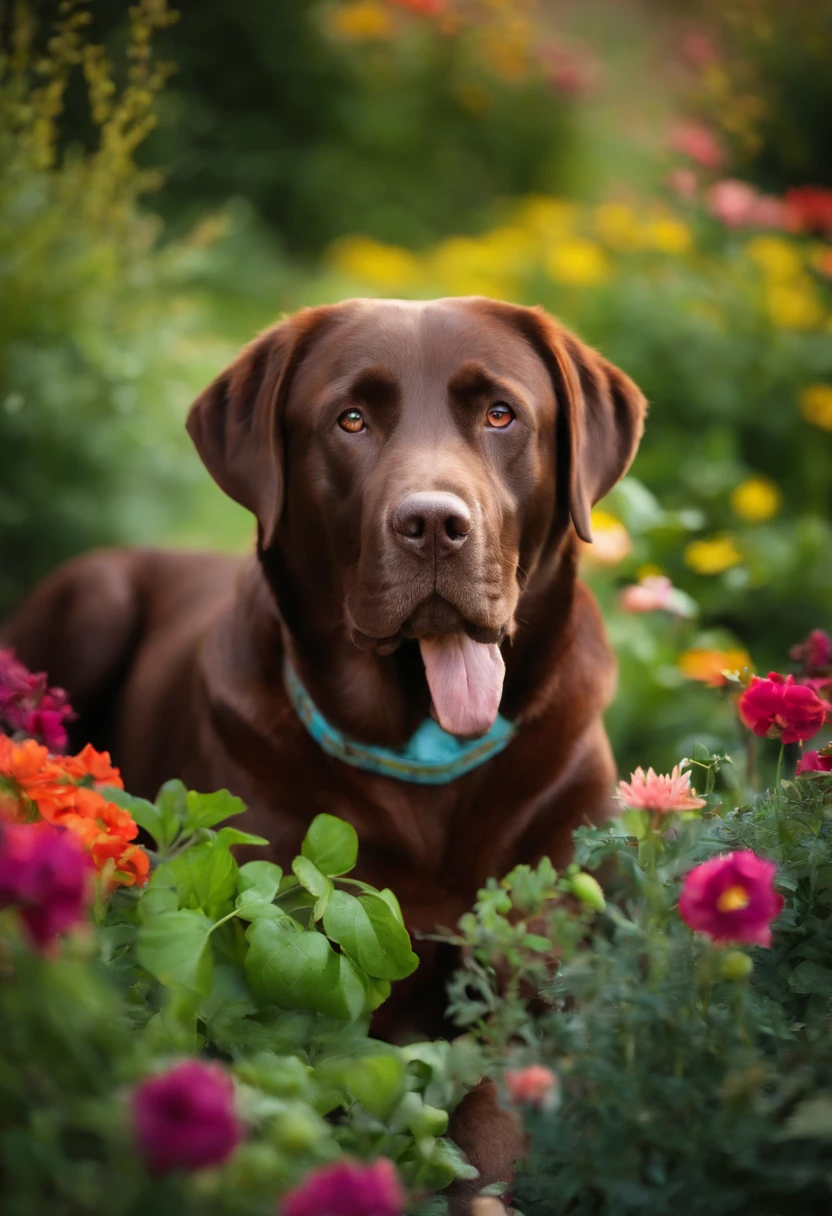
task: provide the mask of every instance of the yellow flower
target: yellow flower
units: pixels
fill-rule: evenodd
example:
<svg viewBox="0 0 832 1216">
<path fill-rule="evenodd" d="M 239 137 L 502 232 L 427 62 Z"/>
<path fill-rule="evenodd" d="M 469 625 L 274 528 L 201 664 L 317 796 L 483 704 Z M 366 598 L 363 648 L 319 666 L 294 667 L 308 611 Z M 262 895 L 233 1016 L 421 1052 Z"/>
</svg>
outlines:
<svg viewBox="0 0 832 1216">
<path fill-rule="evenodd" d="M 810 279 L 802 277 L 786 283 L 777 281 L 769 283 L 766 293 L 766 303 L 769 316 L 775 327 L 787 329 L 809 329 L 818 325 L 823 318 L 823 311 Z"/>
<path fill-rule="evenodd" d="M 612 249 L 619 250 L 638 249 L 641 243 L 641 232 L 639 222 L 633 210 L 626 204 L 611 202 L 601 204 L 595 207 L 593 212 L 594 228 L 601 240 Z"/>
<path fill-rule="evenodd" d="M 622 522 L 606 511 L 597 509 L 592 511 L 591 520 L 593 543 L 584 547 L 583 554 L 593 564 L 600 566 L 615 566 L 631 552 L 632 544 L 628 531 Z"/>
<path fill-rule="evenodd" d="M 687 678 L 705 683 L 711 686 L 719 686 L 726 683 L 723 672 L 727 670 L 731 672 L 740 671 L 745 667 L 750 667 L 750 656 L 742 649 L 720 650 L 701 648 L 693 648 L 680 653 L 677 662 L 678 668 Z"/>
<path fill-rule="evenodd" d="M 744 481 L 735 488 L 731 496 L 731 507 L 738 516 L 750 522 L 760 522 L 770 519 L 779 511 L 782 500 L 782 494 L 779 487 L 767 478 L 754 477 Z"/>
<path fill-rule="evenodd" d="M 332 33 L 345 39 L 360 40 L 386 39 L 393 33 L 393 20 L 389 9 L 384 5 L 373 0 L 355 0 L 355 2 L 334 8 L 329 14 L 328 23 Z"/>
<path fill-rule="evenodd" d="M 693 245 L 693 240 L 690 228 L 683 222 L 671 216 L 659 216 L 648 221 L 644 228 L 644 237 L 646 245 L 663 253 L 671 255 L 679 255 L 689 252 Z"/>
<path fill-rule="evenodd" d="M 589 286 L 602 281 L 608 274 L 607 260 L 601 247 L 596 243 L 584 238 L 574 237 L 555 245 L 549 252 L 546 258 L 546 267 L 550 275 L 555 281 L 569 285 L 580 286 Z"/>
<path fill-rule="evenodd" d="M 400 247 L 383 244 L 370 238 L 356 235 L 342 238 L 331 247 L 328 260 L 336 270 L 351 278 L 357 279 L 385 290 L 397 290 L 411 286 L 420 279 L 420 266 L 416 256 Z"/>
<path fill-rule="evenodd" d="M 636 575 L 636 581 L 640 582 L 648 578 L 652 578 L 661 577 L 664 573 L 661 567 L 654 563 L 645 563 L 638 567 Z"/>
<path fill-rule="evenodd" d="M 684 559 L 687 565 L 698 574 L 707 575 L 716 575 L 742 562 L 742 556 L 733 537 L 726 534 L 692 542 L 685 548 Z"/>
<path fill-rule="evenodd" d="M 557 239 L 567 237 L 574 232 L 578 214 L 577 206 L 573 203 L 545 196 L 533 195 L 524 200 L 517 213 L 517 219 L 520 224 L 526 226 L 540 238 Z"/>
<path fill-rule="evenodd" d="M 746 253 L 761 269 L 765 275 L 775 280 L 787 280 L 796 278 L 801 274 L 802 266 L 800 254 L 794 246 L 782 238 L 773 236 L 757 236 L 746 244 Z"/>
<path fill-rule="evenodd" d="M 803 388 L 800 395 L 800 408 L 803 418 L 809 423 L 822 429 L 832 431 L 832 385 L 821 383 L 816 383 Z"/>
<path fill-rule="evenodd" d="M 484 241 L 465 237 L 452 237 L 436 245 L 431 254 L 428 267 L 429 277 L 450 295 L 482 295 L 501 298 L 511 294 L 509 277 L 511 269 L 511 259 L 504 256 L 494 256 L 494 248 L 490 249 Z"/>
</svg>

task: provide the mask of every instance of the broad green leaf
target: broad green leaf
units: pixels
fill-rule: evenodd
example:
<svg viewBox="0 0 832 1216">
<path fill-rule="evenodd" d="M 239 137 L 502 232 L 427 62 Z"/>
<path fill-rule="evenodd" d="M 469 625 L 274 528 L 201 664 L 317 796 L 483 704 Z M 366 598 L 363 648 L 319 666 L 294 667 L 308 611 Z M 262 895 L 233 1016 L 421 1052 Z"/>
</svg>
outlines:
<svg viewBox="0 0 832 1216">
<path fill-rule="evenodd" d="M 387 1119 L 400 1101 L 404 1092 L 406 1062 L 393 1052 L 353 1057 L 337 1057 L 326 1060 L 315 1069 L 315 1076 L 325 1084 L 336 1084 L 362 1104 L 370 1113 L 383 1120 Z"/>
<path fill-rule="evenodd" d="M 387 888 L 378 891 L 378 896 L 386 902 L 393 912 L 395 917 L 404 926 L 404 919 L 399 902 L 393 891 Z"/>
<path fill-rule="evenodd" d="M 347 873 L 354 868 L 357 859 L 358 839 L 356 831 L 350 824 L 329 814 L 318 814 L 311 823 L 301 847 L 302 855 L 314 863 L 323 874 L 333 877 Z"/>
<path fill-rule="evenodd" d="M 193 910 L 165 911 L 141 925 L 137 938 L 137 955 L 142 966 L 162 983 L 171 987 L 180 987 L 207 994 L 211 985 L 211 955 L 206 949 L 213 923 L 201 913 Z"/>
<path fill-rule="evenodd" d="M 101 793 L 110 801 L 130 813 L 137 824 L 151 836 L 159 849 L 164 849 L 171 842 L 159 808 L 147 800 L 135 797 L 116 787 L 108 787 L 101 788 Z"/>
<path fill-rule="evenodd" d="M 386 901 L 377 895 L 362 894 L 358 898 L 337 889 L 331 897 L 323 919 L 326 933 L 371 976 L 381 979 L 401 979 L 411 974 L 418 965 L 418 958 L 412 950 L 408 933 L 396 918 Z"/>
<path fill-rule="evenodd" d="M 262 1004 L 274 1004 L 286 1009 L 306 1009 L 319 1011 L 333 1017 L 353 1020 L 364 1011 L 366 991 L 359 974 L 345 957 L 336 953 L 324 935 L 314 930 L 306 930 L 289 916 L 254 920 L 246 932 L 249 948 L 245 964 L 246 979 L 252 992 Z"/>
<path fill-rule="evenodd" d="M 210 841 L 190 847 L 178 856 L 160 865 L 156 871 L 160 883 L 173 882 L 179 893 L 180 907 L 205 910 L 209 915 L 220 915 L 219 908 L 234 896 L 237 884 L 237 863 L 226 848 L 220 847 L 214 842 Z"/>
<path fill-rule="evenodd" d="M 274 863 L 264 860 L 254 860 L 243 865 L 238 872 L 235 907 L 243 919 L 255 919 L 257 915 L 268 914 L 267 909 L 273 907 L 273 901 L 282 877 L 282 869 Z M 282 914 L 275 908 L 275 915 Z"/>
<path fill-rule="evenodd" d="M 254 834 L 248 833 L 233 827 L 222 827 L 217 832 L 215 838 L 216 843 L 222 847 L 227 848 L 238 845 L 266 846 L 270 842 L 265 838 Z"/>
<path fill-rule="evenodd" d="M 171 878 L 168 882 L 165 877 L 164 867 L 159 866 L 152 874 L 148 886 L 142 891 L 138 907 L 138 915 L 141 922 L 145 923 L 164 912 L 173 911 L 179 909 L 179 890 Z"/>
<path fill-rule="evenodd" d="M 179 779 L 174 779 L 164 783 L 157 794 L 156 801 L 163 829 L 169 842 L 173 840 L 184 827 L 187 814 L 187 789 Z"/>
<path fill-rule="evenodd" d="M 246 807 L 242 800 L 223 789 L 210 793 L 200 793 L 189 791 L 186 797 L 186 829 L 192 832 L 202 828 L 211 828 L 229 818 L 244 812 Z"/>
<path fill-rule="evenodd" d="M 292 861 L 292 869 L 302 886 L 314 896 L 316 901 L 313 910 L 313 920 L 318 921 L 323 916 L 334 889 L 331 879 L 321 872 L 315 864 L 306 857 L 298 856 Z"/>
</svg>

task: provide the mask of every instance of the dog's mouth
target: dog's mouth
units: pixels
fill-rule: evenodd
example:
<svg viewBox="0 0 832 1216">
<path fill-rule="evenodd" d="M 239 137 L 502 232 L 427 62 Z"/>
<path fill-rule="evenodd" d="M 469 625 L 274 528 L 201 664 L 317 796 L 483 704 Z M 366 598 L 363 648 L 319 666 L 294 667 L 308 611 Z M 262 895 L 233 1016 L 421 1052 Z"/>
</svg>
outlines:
<svg viewBox="0 0 832 1216">
<path fill-rule="evenodd" d="M 454 606 L 435 594 L 421 604 L 394 635 L 383 638 L 373 638 L 357 630 L 353 631 L 353 642 L 363 649 L 374 649 L 381 654 L 391 654 L 406 638 L 418 641 L 432 700 L 431 714 L 447 732 L 462 737 L 475 737 L 487 733 L 494 724 L 499 712 L 505 669 L 499 646 L 506 634 L 506 627 L 486 627 L 465 620 Z"/>
</svg>

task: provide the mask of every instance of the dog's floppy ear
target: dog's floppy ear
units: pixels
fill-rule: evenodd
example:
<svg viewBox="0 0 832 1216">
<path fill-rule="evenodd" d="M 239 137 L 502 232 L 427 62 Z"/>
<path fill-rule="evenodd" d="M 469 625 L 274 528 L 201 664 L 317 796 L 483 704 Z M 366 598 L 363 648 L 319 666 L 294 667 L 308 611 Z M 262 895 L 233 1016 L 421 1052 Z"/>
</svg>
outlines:
<svg viewBox="0 0 832 1216">
<path fill-rule="evenodd" d="M 283 506 L 284 469 L 281 415 L 292 377 L 307 352 L 312 340 L 332 310 L 327 308 L 309 308 L 267 330 L 243 349 L 237 359 L 204 390 L 189 410 L 186 427 L 204 464 L 222 490 L 256 516 L 260 527 L 262 547 L 268 548 L 273 542 Z"/>
<path fill-rule="evenodd" d="M 577 534 L 583 541 L 592 542 L 591 511 L 594 504 L 608 493 L 627 471 L 636 453 L 643 432 L 647 403 L 642 393 L 627 375 L 560 325 L 541 308 L 514 309 L 514 320 L 546 365 L 554 386 L 558 407 L 557 441 L 559 470 L 566 485 L 569 511 Z"/>
</svg>

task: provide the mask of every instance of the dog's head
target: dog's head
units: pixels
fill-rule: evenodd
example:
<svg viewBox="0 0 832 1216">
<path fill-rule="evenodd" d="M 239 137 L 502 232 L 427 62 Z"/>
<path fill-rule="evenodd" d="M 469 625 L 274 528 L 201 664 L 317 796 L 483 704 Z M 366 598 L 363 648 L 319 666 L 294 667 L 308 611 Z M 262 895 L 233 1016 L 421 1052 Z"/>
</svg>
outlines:
<svg viewBox="0 0 832 1216">
<path fill-rule="evenodd" d="M 207 468 L 223 490 L 256 515 L 262 551 L 279 546 L 291 568 L 336 599 L 355 643 L 389 653 L 404 638 L 419 638 L 436 716 L 454 734 L 476 734 L 489 728 L 496 715 L 502 686 L 501 640 L 511 632 L 521 590 L 572 525 L 583 540 L 591 541 L 590 508 L 625 474 L 644 428 L 645 398 L 624 374 L 542 312 L 476 297 L 422 302 L 359 300 L 302 311 L 261 335 L 194 403 L 187 427 Z"/>
</svg>

